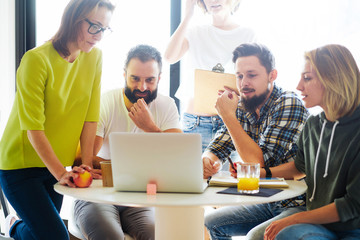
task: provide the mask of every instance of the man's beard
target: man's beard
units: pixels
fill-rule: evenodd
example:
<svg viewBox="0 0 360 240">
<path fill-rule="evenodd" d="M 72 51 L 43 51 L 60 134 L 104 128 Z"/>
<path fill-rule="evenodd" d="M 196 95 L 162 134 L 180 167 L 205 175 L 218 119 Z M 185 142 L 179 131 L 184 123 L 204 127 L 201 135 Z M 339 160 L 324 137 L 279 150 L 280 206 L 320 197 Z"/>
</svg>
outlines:
<svg viewBox="0 0 360 240">
<path fill-rule="evenodd" d="M 241 98 L 241 105 L 245 110 L 247 112 L 251 112 L 251 113 L 255 112 L 258 107 L 262 104 L 263 104 L 267 97 L 270 91 L 267 87 L 266 91 L 258 96 L 253 96 L 252 98 L 246 99 L 245 98 Z"/>
<path fill-rule="evenodd" d="M 151 92 L 150 90 L 146 90 L 143 92 L 137 89 L 135 89 L 132 91 L 126 84 L 124 92 L 126 96 L 129 100 L 131 103 L 135 103 L 138 99 L 143 98 L 146 103 L 147 104 L 151 103 L 157 96 L 157 92 L 158 88 Z M 144 97 L 138 97 L 137 98 L 136 93 L 144 93 L 148 94 Z"/>
</svg>

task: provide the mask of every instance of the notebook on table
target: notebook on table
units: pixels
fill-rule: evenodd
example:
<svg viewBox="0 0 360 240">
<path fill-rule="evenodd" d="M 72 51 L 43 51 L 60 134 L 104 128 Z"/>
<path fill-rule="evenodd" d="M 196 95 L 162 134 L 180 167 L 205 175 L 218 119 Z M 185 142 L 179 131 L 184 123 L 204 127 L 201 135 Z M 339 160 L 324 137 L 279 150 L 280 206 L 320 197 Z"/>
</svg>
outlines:
<svg viewBox="0 0 360 240">
<path fill-rule="evenodd" d="M 238 180 L 230 175 L 230 172 L 226 171 L 221 171 L 216 174 L 210 179 L 209 186 L 228 187 L 237 187 Z M 283 178 L 272 178 L 268 179 L 264 178 L 260 178 L 259 184 L 260 188 L 288 188 L 289 186 L 285 179 Z"/>
<path fill-rule="evenodd" d="M 208 185 L 203 178 L 203 173 L 201 139 L 201 134 L 169 133 L 126 133 L 114 132 L 109 135 L 110 141 L 110 151 L 112 166 L 114 188 L 118 191 L 136 191 L 145 192 L 148 183 L 156 184 L 158 192 L 202 193 Z"/>
</svg>

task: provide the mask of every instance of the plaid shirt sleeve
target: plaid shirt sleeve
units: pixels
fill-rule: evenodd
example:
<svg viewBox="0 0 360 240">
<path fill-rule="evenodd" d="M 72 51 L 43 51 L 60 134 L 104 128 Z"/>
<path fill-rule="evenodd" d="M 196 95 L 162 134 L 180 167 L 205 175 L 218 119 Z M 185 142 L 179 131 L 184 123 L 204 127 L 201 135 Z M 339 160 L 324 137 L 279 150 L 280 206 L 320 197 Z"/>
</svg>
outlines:
<svg viewBox="0 0 360 240">
<path fill-rule="evenodd" d="M 223 125 L 221 129 L 217 131 L 216 135 L 215 136 L 210 143 L 206 150 L 211 152 L 217 156 L 222 162 L 225 162 L 227 158 L 235 148 L 232 142 L 231 137 L 225 125 Z"/>
<path fill-rule="evenodd" d="M 308 112 L 301 102 L 292 92 L 288 94 L 285 94 L 278 98 L 269 113 L 267 120 L 267 124 L 263 124 L 264 128 L 259 135 L 259 140 L 258 144 L 263 152 L 264 161 L 265 165 L 270 167 L 277 166 L 295 158 L 297 147 L 296 142 L 305 123 L 308 116 Z"/>
<path fill-rule="evenodd" d="M 276 100 L 275 103 L 270 111 L 267 124 L 259 139 L 259 146 L 262 148 L 265 165 L 271 167 L 276 166 L 295 159 L 298 147 L 296 143 L 309 115 L 308 112 L 301 102 L 294 93 L 286 93 Z M 283 207 L 288 207 L 305 206 L 305 194 L 304 194 L 297 197 L 280 201 Z"/>
</svg>

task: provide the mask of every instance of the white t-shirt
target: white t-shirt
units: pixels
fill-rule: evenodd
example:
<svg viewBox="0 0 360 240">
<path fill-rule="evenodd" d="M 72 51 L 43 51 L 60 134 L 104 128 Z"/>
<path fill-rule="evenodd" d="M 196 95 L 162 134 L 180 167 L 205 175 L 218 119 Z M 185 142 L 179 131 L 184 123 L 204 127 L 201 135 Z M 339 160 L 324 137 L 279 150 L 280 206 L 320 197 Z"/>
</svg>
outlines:
<svg viewBox="0 0 360 240">
<path fill-rule="evenodd" d="M 187 59 L 185 59 L 185 71 L 181 79 L 181 83 L 176 95 L 176 97 L 183 101 L 187 98 L 192 98 L 194 91 L 194 69 L 200 69 L 211 71 L 214 66 L 219 63 L 224 67 L 226 73 L 234 73 L 234 65 L 232 62 L 232 53 L 239 45 L 243 43 L 256 41 L 256 35 L 251 29 L 247 28 L 239 27 L 232 30 L 224 30 L 217 28 L 212 25 L 204 25 L 200 26 L 196 26 L 190 29 L 187 33 L 186 38 L 189 44 L 189 49 L 187 53 Z"/>
<path fill-rule="evenodd" d="M 103 144 L 98 154 L 99 157 L 106 159 L 110 159 L 109 140 L 109 134 L 112 132 L 144 132 L 137 127 L 128 115 L 127 109 L 125 105 L 123 94 L 123 89 L 115 89 L 106 93 L 101 97 L 100 118 L 97 129 L 97 136 L 104 138 Z M 148 105 L 150 111 L 153 117 L 155 124 L 163 131 L 169 129 L 176 128 L 180 129 L 179 116 L 174 100 L 171 98 L 158 93 L 157 98 Z"/>
</svg>

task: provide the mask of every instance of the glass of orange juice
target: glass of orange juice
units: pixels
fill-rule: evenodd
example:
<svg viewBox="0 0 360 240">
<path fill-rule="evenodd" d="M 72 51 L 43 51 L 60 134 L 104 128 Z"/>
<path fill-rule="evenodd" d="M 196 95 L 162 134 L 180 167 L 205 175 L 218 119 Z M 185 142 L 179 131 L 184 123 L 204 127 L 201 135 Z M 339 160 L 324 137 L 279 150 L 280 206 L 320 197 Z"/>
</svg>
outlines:
<svg viewBox="0 0 360 240">
<path fill-rule="evenodd" d="M 242 163 L 241 164 L 237 164 L 237 173 L 238 185 L 237 183 L 238 192 L 242 193 L 253 194 L 258 193 L 259 191 L 260 168 L 260 163 Z"/>
</svg>

